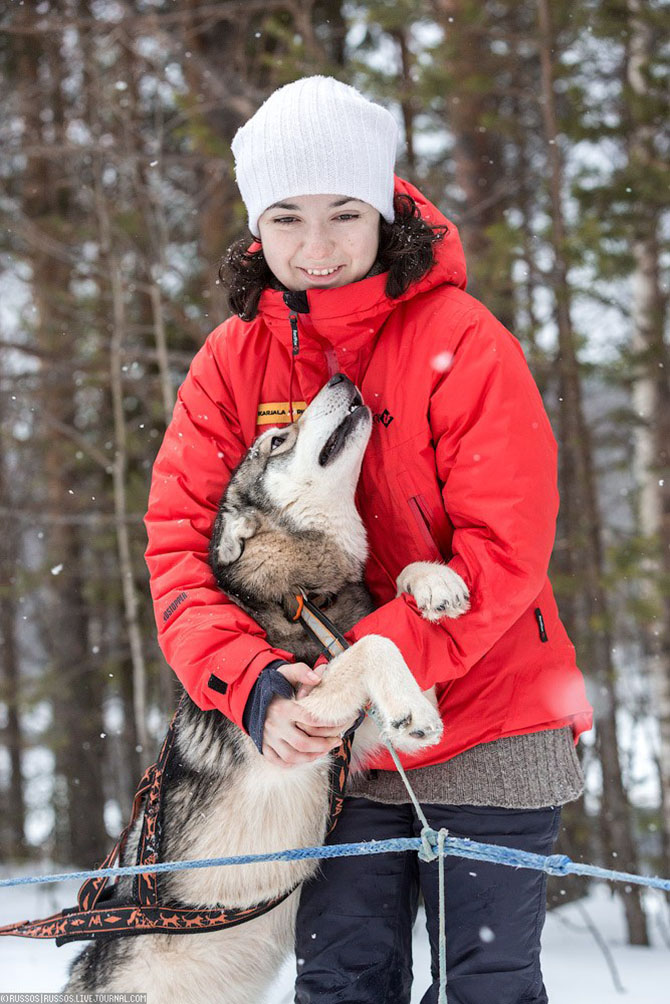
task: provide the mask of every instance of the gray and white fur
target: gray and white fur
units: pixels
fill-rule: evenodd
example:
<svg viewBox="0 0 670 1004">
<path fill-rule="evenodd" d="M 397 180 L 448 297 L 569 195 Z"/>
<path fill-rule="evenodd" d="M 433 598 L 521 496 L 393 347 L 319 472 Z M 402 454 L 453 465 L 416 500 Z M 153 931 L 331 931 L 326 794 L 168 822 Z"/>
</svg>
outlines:
<svg viewBox="0 0 670 1004">
<path fill-rule="evenodd" d="M 362 578 L 367 552 L 365 529 L 354 504 L 354 494 L 371 429 L 371 415 L 353 383 L 339 373 L 322 389 L 298 421 L 284 428 L 269 428 L 253 444 L 231 478 L 215 522 L 209 555 L 220 586 L 263 627 L 271 644 L 294 653 L 298 661 L 314 662 L 319 648 L 292 619 L 296 591 L 329 596 L 328 616 L 344 633 L 373 608 Z M 330 756 L 286 770 L 267 761 L 244 732 L 215 711 L 202 712 L 189 700 L 178 720 L 176 743 L 182 770 L 174 783 L 166 783 L 163 817 L 162 858 L 172 860 L 259 853 L 323 843 L 327 824 Z M 268 913 L 238 927 L 198 934 L 138 935 L 91 943 L 74 962 L 66 992 L 145 992 L 150 1004 L 259 1004 L 291 949 L 299 890 Z M 439 741 L 443 727 L 432 694 L 423 695 L 396 645 L 382 636 L 365 636 L 327 665 L 321 683 L 299 702 L 320 721 L 348 723 L 371 700 L 383 733 L 399 751 L 414 752 Z M 319 865 L 312 860 L 180 871 L 159 876 L 162 905 L 189 904 L 199 907 L 244 907 L 277 896 L 310 877 Z M 468 587 L 444 564 L 419 562 L 408 566 L 398 578 L 398 591 L 412 592 L 425 618 L 457 617 L 468 609 Z M 380 741 L 379 731 L 368 718 L 355 734 L 351 769 L 360 769 Z M 130 836 L 122 863 L 134 863 L 139 834 L 139 822 Z"/>
</svg>

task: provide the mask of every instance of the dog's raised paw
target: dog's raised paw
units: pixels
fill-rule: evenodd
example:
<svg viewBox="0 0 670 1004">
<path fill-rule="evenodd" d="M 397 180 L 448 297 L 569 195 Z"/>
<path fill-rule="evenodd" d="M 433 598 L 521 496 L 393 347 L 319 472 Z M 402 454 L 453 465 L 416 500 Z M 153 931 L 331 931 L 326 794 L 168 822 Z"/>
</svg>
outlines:
<svg viewBox="0 0 670 1004">
<path fill-rule="evenodd" d="M 457 618 L 467 611 L 470 605 L 468 587 L 462 578 L 448 566 L 432 562 L 415 562 L 405 567 L 396 580 L 398 593 L 408 593 L 413 596 L 423 617 L 431 621 L 437 621 L 444 617 Z"/>
<path fill-rule="evenodd" d="M 383 736 L 397 749 L 404 752 L 413 752 L 438 742 L 442 734 L 443 726 L 440 716 L 436 708 L 419 692 L 404 713 L 397 712 L 389 714 L 390 709 L 376 709 L 376 717 Z"/>
</svg>

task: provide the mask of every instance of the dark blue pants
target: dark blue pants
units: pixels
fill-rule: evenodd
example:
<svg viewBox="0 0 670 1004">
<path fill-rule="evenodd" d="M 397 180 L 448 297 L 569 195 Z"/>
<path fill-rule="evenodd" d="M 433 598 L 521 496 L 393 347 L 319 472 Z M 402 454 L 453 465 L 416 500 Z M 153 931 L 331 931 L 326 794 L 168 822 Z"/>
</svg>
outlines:
<svg viewBox="0 0 670 1004">
<path fill-rule="evenodd" d="M 422 1004 L 436 1004 L 438 997 L 438 865 L 421 862 L 415 852 L 404 852 L 323 860 L 320 873 L 303 887 L 297 921 L 296 954 L 298 960 L 295 1004 L 410 1004 L 412 978 L 412 932 L 420 891 L 424 897 L 432 960 L 432 984 L 423 997 Z M 540 872 L 449 856 L 445 858 L 448 1004 L 547 1004 L 540 966 L 540 937 L 545 917 L 546 876 Z M 516 847 L 543 854 L 551 853 L 558 832 L 560 809 L 512 810 L 500 808 L 425 804 L 423 809 L 432 828 L 446 827 L 452 835 Z M 419 835 L 421 826 L 411 805 L 387 805 L 360 798 L 348 798 L 329 842 L 341 843 Z"/>
</svg>

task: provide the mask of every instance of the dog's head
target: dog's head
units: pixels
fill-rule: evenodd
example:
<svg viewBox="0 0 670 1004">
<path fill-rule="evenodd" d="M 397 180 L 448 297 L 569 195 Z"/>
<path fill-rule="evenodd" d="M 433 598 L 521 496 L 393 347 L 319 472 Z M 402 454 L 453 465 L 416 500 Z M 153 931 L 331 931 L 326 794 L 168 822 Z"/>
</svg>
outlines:
<svg viewBox="0 0 670 1004">
<path fill-rule="evenodd" d="M 231 478 L 217 522 L 213 543 L 213 558 L 222 566 L 237 561 L 244 548 L 244 541 L 254 536 L 259 526 L 259 516 L 274 518 L 289 525 L 297 531 L 314 529 L 334 533 L 360 522 L 354 506 L 354 496 L 363 457 L 372 427 L 371 411 L 363 403 L 356 386 L 343 374 L 336 374 L 321 390 L 297 421 L 283 428 L 273 427 L 262 433 L 250 448 Z"/>
</svg>

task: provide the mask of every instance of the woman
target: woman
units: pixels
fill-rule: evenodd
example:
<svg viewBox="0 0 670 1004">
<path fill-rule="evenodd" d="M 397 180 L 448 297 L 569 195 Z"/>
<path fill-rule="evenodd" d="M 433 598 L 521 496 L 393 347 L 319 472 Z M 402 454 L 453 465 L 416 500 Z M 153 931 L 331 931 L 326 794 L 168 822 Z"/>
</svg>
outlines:
<svg viewBox="0 0 670 1004">
<path fill-rule="evenodd" d="M 379 608 L 353 628 L 350 642 L 373 632 L 394 640 L 423 689 L 436 686 L 445 727 L 443 741 L 408 763 L 410 780 L 434 829 L 550 854 L 558 830 L 560 805 L 579 796 L 583 785 L 574 743 L 592 720 L 582 681 L 547 578 L 557 510 L 555 442 L 538 393 L 517 342 L 481 304 L 465 293 L 465 262 L 456 229 L 412 186 L 393 175 L 398 129 L 390 113 L 332 78 L 311 77 L 278 89 L 234 137 L 235 170 L 253 236 L 229 251 L 226 273 L 234 316 L 214 330 L 192 363 L 155 465 L 146 525 L 152 590 L 162 650 L 196 704 L 222 712 L 251 734 L 263 755 L 289 769 L 320 756 L 340 740 L 333 725 L 318 729 L 301 719 L 292 688 L 318 686 L 318 672 L 268 645 L 259 626 L 216 589 L 206 556 L 217 503 L 234 466 L 261 429 L 297 416 L 330 376 L 341 370 L 356 382 L 376 418 L 356 496 L 371 548 L 365 579 Z M 411 932 L 420 889 L 425 899 L 434 981 L 422 1002 L 437 1001 L 437 870 L 410 853 L 331 859 L 302 893 L 296 936 L 296 1002 L 409 1002 L 411 982 Z M 547 1001 L 538 958 L 545 907 L 545 877 L 539 872 L 447 859 L 449 1004 L 516 1004 Z M 351 790 L 332 840 L 344 842 L 417 834 L 419 825 L 389 755 L 381 755 L 368 775 Z M 416 560 L 446 560 L 470 587 L 471 610 L 459 619 L 428 624 L 407 595 L 395 596 L 395 577 L 406 564 Z"/>
</svg>

